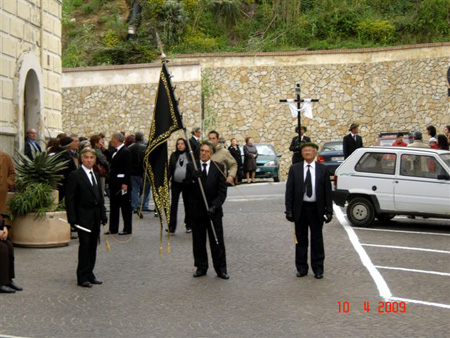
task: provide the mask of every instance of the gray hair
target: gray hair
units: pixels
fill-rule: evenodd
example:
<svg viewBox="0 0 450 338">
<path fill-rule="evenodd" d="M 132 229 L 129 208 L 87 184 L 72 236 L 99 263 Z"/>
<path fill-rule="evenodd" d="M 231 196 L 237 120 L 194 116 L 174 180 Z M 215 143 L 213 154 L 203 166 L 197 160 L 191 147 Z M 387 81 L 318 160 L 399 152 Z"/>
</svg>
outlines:
<svg viewBox="0 0 450 338">
<path fill-rule="evenodd" d="M 144 134 L 141 132 L 136 132 L 135 135 L 135 141 L 136 143 L 141 142 L 142 142 L 144 138 Z"/>
<path fill-rule="evenodd" d="M 115 133 L 112 134 L 112 138 L 113 138 L 122 143 L 124 142 L 125 138 L 123 134 L 119 132 Z"/>
</svg>

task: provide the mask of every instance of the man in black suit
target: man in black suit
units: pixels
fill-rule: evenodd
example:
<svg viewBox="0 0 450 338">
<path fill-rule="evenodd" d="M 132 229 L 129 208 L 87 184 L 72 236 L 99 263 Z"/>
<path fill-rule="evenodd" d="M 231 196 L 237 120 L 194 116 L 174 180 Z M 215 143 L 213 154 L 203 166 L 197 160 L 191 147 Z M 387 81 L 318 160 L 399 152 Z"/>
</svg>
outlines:
<svg viewBox="0 0 450 338">
<path fill-rule="evenodd" d="M 359 130 L 358 131 L 359 125 L 357 124 L 351 124 L 350 128 L 349 129 L 350 133 L 343 138 L 343 147 L 344 157 L 345 159 L 351 155 L 356 149 L 363 147 L 363 142 L 361 136 L 357 135 Z"/>
<path fill-rule="evenodd" d="M 201 132 L 201 128 L 197 127 L 192 130 L 192 136 L 189 140 L 189 142 L 195 158 L 197 161 L 199 158 L 200 142 Z"/>
<path fill-rule="evenodd" d="M 78 169 L 70 173 L 66 191 L 66 195 L 65 199 L 68 222 L 78 228 L 79 247 L 78 256 L 77 279 L 78 285 L 84 287 L 92 287 L 92 284 L 103 284 L 95 276 L 93 272 L 95 266 L 97 245 L 100 233 L 100 224 L 106 224 L 107 220 L 106 211 L 100 181 L 100 177 L 92 170 L 97 158 L 96 151 L 90 148 L 86 148 L 81 151 L 81 158 L 82 166 Z"/>
<path fill-rule="evenodd" d="M 298 243 L 296 245 L 296 257 L 295 262 L 297 270 L 297 277 L 307 276 L 308 270 L 307 256 L 308 250 L 308 226 L 311 233 L 311 265 L 315 278 L 319 279 L 323 278 L 324 269 L 323 265 L 325 256 L 324 251 L 323 236 L 322 232 L 323 222 L 328 223 L 332 220 L 333 209 L 332 206 L 332 194 L 330 178 L 330 174 L 327 168 L 322 164 L 314 160 L 317 154 L 318 146 L 313 143 L 304 143 L 301 150 L 304 161 L 293 165 L 290 168 L 286 188 L 285 200 L 286 216 L 287 220 L 291 222 L 295 222 L 295 232 Z"/>
<path fill-rule="evenodd" d="M 111 155 L 111 163 L 109 180 L 110 194 L 110 220 L 109 231 L 105 234 L 117 234 L 119 229 L 119 218 L 120 210 L 122 210 L 122 216 L 124 224 L 123 231 L 118 234 L 121 235 L 128 235 L 132 233 L 132 213 L 130 196 L 131 184 L 130 178 L 132 167 L 132 155 L 124 144 L 125 136 L 121 133 L 114 133 L 110 142 L 112 146 L 116 151 Z"/>
<path fill-rule="evenodd" d="M 34 159 L 35 155 L 36 154 L 40 153 L 42 151 L 41 148 L 37 142 L 37 131 L 33 128 L 29 128 L 26 133 L 25 143 L 24 154 L 30 158 L 32 160 Z"/>
<path fill-rule="evenodd" d="M 301 155 L 301 144 L 311 142 L 311 139 L 307 136 L 304 135 L 307 130 L 306 126 L 301 126 L 300 131 L 300 140 L 299 142 L 298 131 L 298 127 L 296 127 L 295 131 L 297 135 L 292 139 L 291 144 L 289 148 L 289 150 L 293 152 L 292 163 L 293 164 L 297 163 L 303 160 L 302 156 Z"/>
<path fill-rule="evenodd" d="M 187 165 L 187 172 L 185 184 L 189 186 L 188 193 L 189 216 L 192 222 L 194 264 L 197 269 L 193 276 L 196 278 L 206 275 L 208 268 L 208 258 L 206 246 L 206 236 L 208 233 L 213 265 L 218 277 L 225 279 L 230 279 L 227 271 L 225 247 L 224 242 L 222 221 L 223 213 L 222 206 L 225 201 L 227 193 L 226 179 L 221 172 L 224 172 L 224 165 L 210 160 L 215 148 L 210 142 L 204 141 L 200 148 L 200 159 L 197 163 L 199 170 L 195 171 L 194 166 L 192 162 Z M 202 182 L 208 205 L 207 208 L 200 190 L 199 179 Z M 216 242 L 211 227 L 211 220 L 217 236 L 218 244 Z"/>
</svg>

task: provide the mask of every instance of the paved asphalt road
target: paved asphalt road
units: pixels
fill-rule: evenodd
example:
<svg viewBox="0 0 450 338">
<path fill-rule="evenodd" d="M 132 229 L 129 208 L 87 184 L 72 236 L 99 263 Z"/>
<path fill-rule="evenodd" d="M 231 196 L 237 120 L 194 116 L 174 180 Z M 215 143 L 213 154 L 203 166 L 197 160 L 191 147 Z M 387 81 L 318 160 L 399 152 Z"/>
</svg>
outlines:
<svg viewBox="0 0 450 338">
<path fill-rule="evenodd" d="M 178 231 L 171 241 L 172 252 L 168 254 L 164 243 L 164 255 L 159 259 L 159 221 L 148 212 L 142 220 L 134 219 L 134 236 L 126 243 L 123 237 L 110 239 L 111 251 L 107 252 L 103 240 L 98 252 L 96 275 L 105 283 L 90 290 L 76 286 L 77 241 L 72 241 L 68 247 L 49 249 L 34 249 L 16 248 L 16 281 L 26 289 L 13 295 L 0 294 L 0 336 L 45 337 L 447 337 L 450 329 L 450 220 L 396 219 L 389 224 L 376 223 L 371 229 L 355 229 L 346 225 L 345 210 L 336 209 L 340 216 L 324 228 L 326 254 L 324 279 L 317 280 L 311 275 L 298 279 L 295 274 L 292 225 L 284 219 L 284 183 L 258 183 L 239 186 L 238 190 L 230 189 L 225 207 L 224 228 L 230 279 L 226 281 L 217 278 L 211 268 L 207 276 L 194 280 L 191 235 L 185 233 L 180 221 Z M 384 304 L 381 296 L 390 295 L 398 303 Z M 364 312 L 364 304 L 369 305 L 370 312 Z"/>
</svg>

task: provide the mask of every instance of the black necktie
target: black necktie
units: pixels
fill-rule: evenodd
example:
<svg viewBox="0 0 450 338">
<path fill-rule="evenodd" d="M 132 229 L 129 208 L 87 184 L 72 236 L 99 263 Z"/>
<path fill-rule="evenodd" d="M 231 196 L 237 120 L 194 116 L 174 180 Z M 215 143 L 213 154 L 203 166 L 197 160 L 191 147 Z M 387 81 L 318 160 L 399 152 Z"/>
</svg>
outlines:
<svg viewBox="0 0 450 338">
<path fill-rule="evenodd" d="M 98 187 L 97 186 L 97 185 L 94 175 L 92 171 L 90 171 L 91 178 L 91 182 L 94 188 Z"/>
<path fill-rule="evenodd" d="M 313 192 L 312 189 L 312 182 L 310 170 L 311 165 L 307 165 L 307 172 L 305 181 L 306 187 L 306 193 L 308 197 L 311 197 Z"/>
<path fill-rule="evenodd" d="M 207 177 L 207 170 L 206 172 L 207 163 L 203 163 L 202 166 L 203 166 L 202 175 L 203 177 Z"/>
<path fill-rule="evenodd" d="M 356 143 L 356 135 L 353 135 L 353 138 Z"/>
</svg>

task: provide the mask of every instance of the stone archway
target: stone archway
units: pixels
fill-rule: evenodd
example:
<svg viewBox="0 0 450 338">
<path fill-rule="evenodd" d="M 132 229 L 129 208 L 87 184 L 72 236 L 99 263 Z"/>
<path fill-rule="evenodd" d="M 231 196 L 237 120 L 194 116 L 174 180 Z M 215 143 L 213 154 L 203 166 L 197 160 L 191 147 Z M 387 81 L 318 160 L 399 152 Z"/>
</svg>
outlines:
<svg viewBox="0 0 450 338">
<path fill-rule="evenodd" d="M 18 69 L 16 73 L 15 99 L 17 128 L 16 139 L 16 148 L 23 152 L 25 135 L 27 128 L 33 128 L 37 130 L 38 134 L 38 140 L 41 146 L 45 143 L 44 131 L 45 133 L 44 103 L 43 96 L 44 92 L 42 70 L 39 61 L 38 55 L 33 52 L 27 52 L 22 54 L 18 61 Z"/>
</svg>

